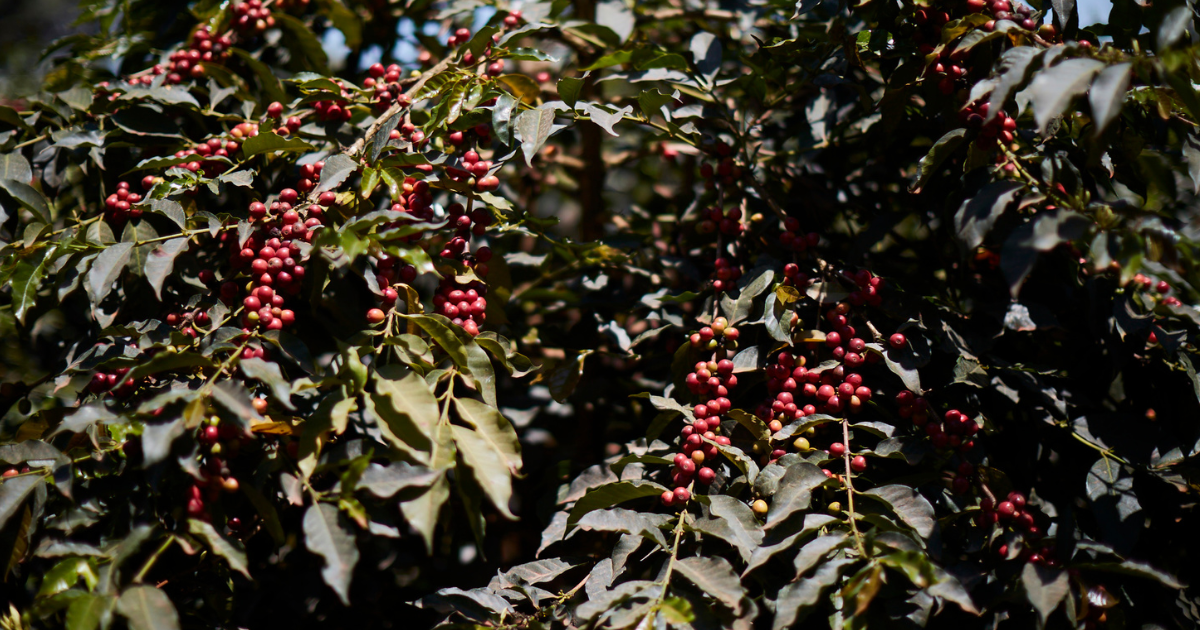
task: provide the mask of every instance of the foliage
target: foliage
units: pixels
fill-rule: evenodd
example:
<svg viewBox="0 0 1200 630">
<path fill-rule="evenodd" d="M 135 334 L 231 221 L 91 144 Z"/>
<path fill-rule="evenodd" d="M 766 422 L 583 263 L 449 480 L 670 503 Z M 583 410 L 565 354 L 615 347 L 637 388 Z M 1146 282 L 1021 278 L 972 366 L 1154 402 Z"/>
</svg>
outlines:
<svg viewBox="0 0 1200 630">
<path fill-rule="evenodd" d="M 0 110 L 0 325 L 4 338 L 0 540 L 12 626 L 253 627 L 301 622 L 510 627 L 1186 627 L 1196 624 L 1194 459 L 1200 451 L 1198 352 L 1199 46 L 1190 4 L 1114 2 L 1108 24 L 1080 28 L 1073 3 L 790 3 L 540 2 L 520 4 L 298 0 L 230 2 L 84 2 L 82 19 L 98 29 L 53 44 L 63 55 L 39 95 Z M 338 71 L 321 42 L 338 30 L 351 52 Z"/>
</svg>

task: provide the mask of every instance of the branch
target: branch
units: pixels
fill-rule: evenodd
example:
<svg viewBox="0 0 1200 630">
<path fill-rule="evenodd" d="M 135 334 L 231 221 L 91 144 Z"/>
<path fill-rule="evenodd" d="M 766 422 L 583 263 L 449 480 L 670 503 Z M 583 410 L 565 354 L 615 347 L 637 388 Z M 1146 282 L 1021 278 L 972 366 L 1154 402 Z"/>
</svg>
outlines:
<svg viewBox="0 0 1200 630">
<path fill-rule="evenodd" d="M 850 437 L 848 419 L 843 418 L 842 423 L 844 450 L 843 457 L 845 469 L 845 475 L 844 480 L 847 493 L 847 507 L 850 525 L 856 542 L 857 549 L 862 557 L 868 557 L 860 532 L 857 527 L 854 506 L 854 490 L 852 480 Z"/>
</svg>

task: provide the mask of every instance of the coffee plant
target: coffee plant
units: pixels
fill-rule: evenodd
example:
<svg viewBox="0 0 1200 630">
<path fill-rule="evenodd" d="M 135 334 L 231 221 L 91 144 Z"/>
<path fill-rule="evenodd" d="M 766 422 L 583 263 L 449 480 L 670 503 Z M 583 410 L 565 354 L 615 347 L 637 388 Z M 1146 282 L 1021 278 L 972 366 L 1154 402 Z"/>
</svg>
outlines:
<svg viewBox="0 0 1200 630">
<path fill-rule="evenodd" d="M 1190 628 L 1198 625 L 1200 442 L 1200 39 L 1191 3 L 1114 0 L 1106 24 L 1082 25 L 1073 0 L 970 0 L 693 2 L 416 0 L 83 0 L 79 33 L 53 43 L 43 91 L 0 104 L 0 465 L 3 628 L 483 627 L 496 628 Z"/>
</svg>

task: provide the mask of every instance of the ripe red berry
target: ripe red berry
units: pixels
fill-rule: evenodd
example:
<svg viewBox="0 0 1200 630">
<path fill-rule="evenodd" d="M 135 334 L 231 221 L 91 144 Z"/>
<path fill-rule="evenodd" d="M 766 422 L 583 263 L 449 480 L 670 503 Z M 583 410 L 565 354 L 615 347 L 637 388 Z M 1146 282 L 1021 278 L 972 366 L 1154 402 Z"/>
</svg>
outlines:
<svg viewBox="0 0 1200 630">
<path fill-rule="evenodd" d="M 851 468 L 856 472 L 860 472 L 864 471 L 867 467 L 867 461 L 865 457 L 860 455 L 854 457 L 851 461 Z"/>
<path fill-rule="evenodd" d="M 895 349 L 899 349 L 903 348 L 906 344 L 907 340 L 904 334 L 900 333 L 896 333 L 890 336 L 889 341 L 890 346 Z"/>
<path fill-rule="evenodd" d="M 372 308 L 367 313 L 367 321 L 371 324 L 377 324 L 383 322 L 386 317 L 384 311 L 378 308 Z"/>
</svg>

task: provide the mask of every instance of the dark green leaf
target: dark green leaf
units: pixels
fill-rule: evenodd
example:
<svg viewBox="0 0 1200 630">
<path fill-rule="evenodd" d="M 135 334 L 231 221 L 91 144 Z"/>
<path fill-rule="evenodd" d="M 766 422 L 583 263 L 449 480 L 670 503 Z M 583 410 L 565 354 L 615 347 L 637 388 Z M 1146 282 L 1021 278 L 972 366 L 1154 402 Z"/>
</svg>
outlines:
<svg viewBox="0 0 1200 630">
<path fill-rule="evenodd" d="M 247 578 L 251 578 L 248 568 L 245 552 L 235 547 L 233 543 L 223 537 L 209 522 L 193 519 L 188 519 L 188 526 L 190 533 L 201 537 L 215 553 L 225 559 L 229 564 L 231 568 L 241 573 Z"/>
<path fill-rule="evenodd" d="M 353 533 L 348 528 L 336 507 L 327 503 L 319 503 L 308 507 L 303 520 L 304 541 L 307 549 L 323 558 L 322 578 L 335 592 L 344 605 L 350 606 L 350 584 L 354 568 L 360 558 Z"/>
<path fill-rule="evenodd" d="M 177 630 L 180 626 L 178 613 L 168 597 L 164 592 L 152 586 L 137 585 L 126 589 L 121 595 L 116 604 L 116 611 L 126 618 L 131 630 Z"/>
</svg>

